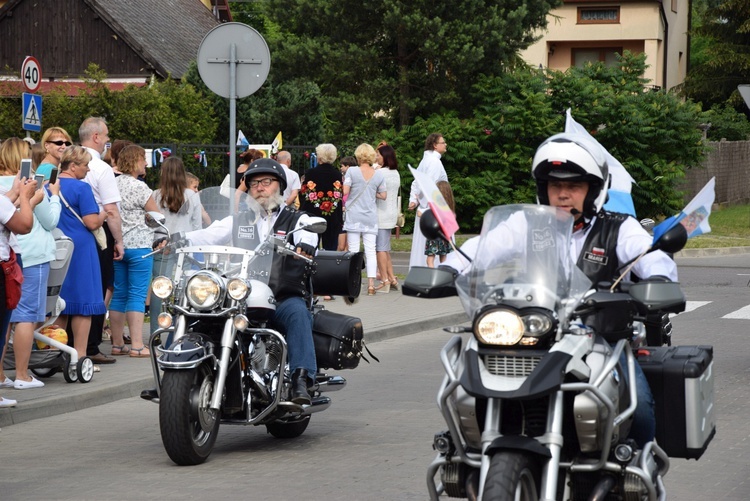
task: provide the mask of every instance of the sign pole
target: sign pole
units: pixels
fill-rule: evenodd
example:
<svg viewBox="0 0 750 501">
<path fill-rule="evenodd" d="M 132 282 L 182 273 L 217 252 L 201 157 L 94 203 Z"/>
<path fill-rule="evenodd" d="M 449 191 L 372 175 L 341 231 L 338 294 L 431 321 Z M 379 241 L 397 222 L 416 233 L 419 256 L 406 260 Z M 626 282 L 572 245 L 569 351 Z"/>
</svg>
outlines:
<svg viewBox="0 0 750 501">
<path fill-rule="evenodd" d="M 230 193 L 234 186 L 236 175 L 236 98 L 237 94 L 236 89 L 237 67 L 236 46 L 235 42 L 230 44 L 229 79 L 229 135 L 230 157 L 229 176 L 230 174 Z M 233 214 L 234 201 L 234 197 L 230 197 L 230 210 L 229 214 Z"/>
</svg>

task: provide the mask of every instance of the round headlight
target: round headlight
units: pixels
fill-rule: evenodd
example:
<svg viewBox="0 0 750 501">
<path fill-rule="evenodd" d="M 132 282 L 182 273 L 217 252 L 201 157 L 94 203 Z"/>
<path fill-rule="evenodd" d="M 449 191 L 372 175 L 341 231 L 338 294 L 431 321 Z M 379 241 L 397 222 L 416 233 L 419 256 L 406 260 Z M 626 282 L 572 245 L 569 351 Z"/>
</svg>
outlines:
<svg viewBox="0 0 750 501">
<path fill-rule="evenodd" d="M 524 323 L 520 316 L 511 311 L 505 310 L 494 310 L 488 312 L 479 319 L 475 325 L 475 335 L 482 344 L 511 346 L 517 344 L 523 336 L 525 331 Z"/>
<path fill-rule="evenodd" d="M 227 286 L 227 290 L 230 297 L 235 300 L 244 300 L 250 292 L 250 288 L 248 284 L 243 280 L 238 278 L 234 278 L 228 282 Z"/>
<path fill-rule="evenodd" d="M 222 299 L 222 286 L 220 278 L 208 272 L 203 271 L 197 273 L 191 277 L 187 283 L 186 290 L 186 296 L 190 305 L 198 309 L 211 309 L 217 305 Z"/>
<path fill-rule="evenodd" d="M 159 276 L 154 278 L 152 282 L 152 290 L 156 296 L 161 299 L 165 299 L 171 295 L 173 291 L 173 285 L 172 281 L 167 277 L 163 276 Z"/>
<path fill-rule="evenodd" d="M 550 331 L 553 324 L 552 320 L 549 316 L 539 313 L 532 313 L 523 317 L 525 325 L 526 333 L 529 336 L 542 336 Z"/>
</svg>

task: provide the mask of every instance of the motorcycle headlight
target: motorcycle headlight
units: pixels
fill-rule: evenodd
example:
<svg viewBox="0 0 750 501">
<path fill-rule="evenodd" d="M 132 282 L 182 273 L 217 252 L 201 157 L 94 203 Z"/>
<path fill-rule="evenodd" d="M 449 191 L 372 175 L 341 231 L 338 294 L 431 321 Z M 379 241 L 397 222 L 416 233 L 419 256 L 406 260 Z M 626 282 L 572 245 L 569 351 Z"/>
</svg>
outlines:
<svg viewBox="0 0 750 501">
<path fill-rule="evenodd" d="M 521 317 L 513 311 L 499 309 L 489 311 L 483 315 L 475 322 L 474 333 L 478 340 L 483 344 L 507 346 L 516 345 L 522 338 L 525 332 L 525 326 Z"/>
<path fill-rule="evenodd" d="M 238 278 L 234 278 L 228 282 L 227 286 L 227 290 L 230 297 L 235 300 L 244 300 L 248 295 L 250 291 L 250 286 L 243 280 Z"/>
<path fill-rule="evenodd" d="M 221 278 L 211 272 L 201 271 L 194 275 L 188 280 L 186 288 L 186 296 L 190 305 L 197 309 L 204 310 L 212 309 L 221 302 L 223 289 Z"/>
<path fill-rule="evenodd" d="M 151 288 L 154 293 L 158 298 L 163 299 L 167 298 L 172 294 L 173 290 L 173 284 L 172 280 L 167 277 L 163 276 L 159 276 L 153 279 Z"/>
<path fill-rule="evenodd" d="M 523 321 L 525 326 L 526 335 L 537 337 L 542 336 L 550 331 L 553 325 L 552 319 L 547 315 L 540 313 L 531 313 L 523 317 Z"/>
</svg>

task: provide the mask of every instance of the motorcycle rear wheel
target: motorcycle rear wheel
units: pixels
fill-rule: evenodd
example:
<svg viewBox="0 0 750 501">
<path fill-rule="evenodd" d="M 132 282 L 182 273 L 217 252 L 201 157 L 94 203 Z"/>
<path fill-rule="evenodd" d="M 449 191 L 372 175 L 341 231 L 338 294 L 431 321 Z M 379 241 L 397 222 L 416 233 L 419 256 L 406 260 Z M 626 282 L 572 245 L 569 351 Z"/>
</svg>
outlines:
<svg viewBox="0 0 750 501">
<path fill-rule="evenodd" d="M 306 416 L 297 421 L 288 422 L 278 421 L 266 424 L 267 431 L 276 438 L 285 439 L 295 438 L 303 434 L 309 424 L 310 416 Z"/>
<path fill-rule="evenodd" d="M 526 453 L 511 451 L 499 451 L 492 456 L 490 465 L 485 482 L 482 499 L 486 501 L 498 500 L 535 501 L 539 499 L 539 492 L 540 480 L 539 467 L 536 461 Z"/>
<path fill-rule="evenodd" d="M 209 408 L 214 381 L 212 370 L 204 365 L 192 370 L 179 370 L 165 371 L 160 394 L 159 413 L 160 429 L 163 444 L 168 455 L 177 465 L 194 465 L 203 463 L 211 453 L 217 437 L 220 420 L 220 412 L 212 412 Z"/>
</svg>

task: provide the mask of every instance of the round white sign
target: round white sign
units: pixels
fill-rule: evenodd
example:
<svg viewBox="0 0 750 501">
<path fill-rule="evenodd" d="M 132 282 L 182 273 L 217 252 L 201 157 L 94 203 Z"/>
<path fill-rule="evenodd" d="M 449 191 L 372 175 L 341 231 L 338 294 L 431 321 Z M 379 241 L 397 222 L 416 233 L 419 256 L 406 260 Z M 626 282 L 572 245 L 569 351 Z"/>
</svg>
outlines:
<svg viewBox="0 0 750 501">
<path fill-rule="evenodd" d="M 28 92 L 33 93 L 40 89 L 42 77 L 40 63 L 33 56 L 27 56 L 22 65 L 21 77 L 25 88 Z"/>
</svg>

